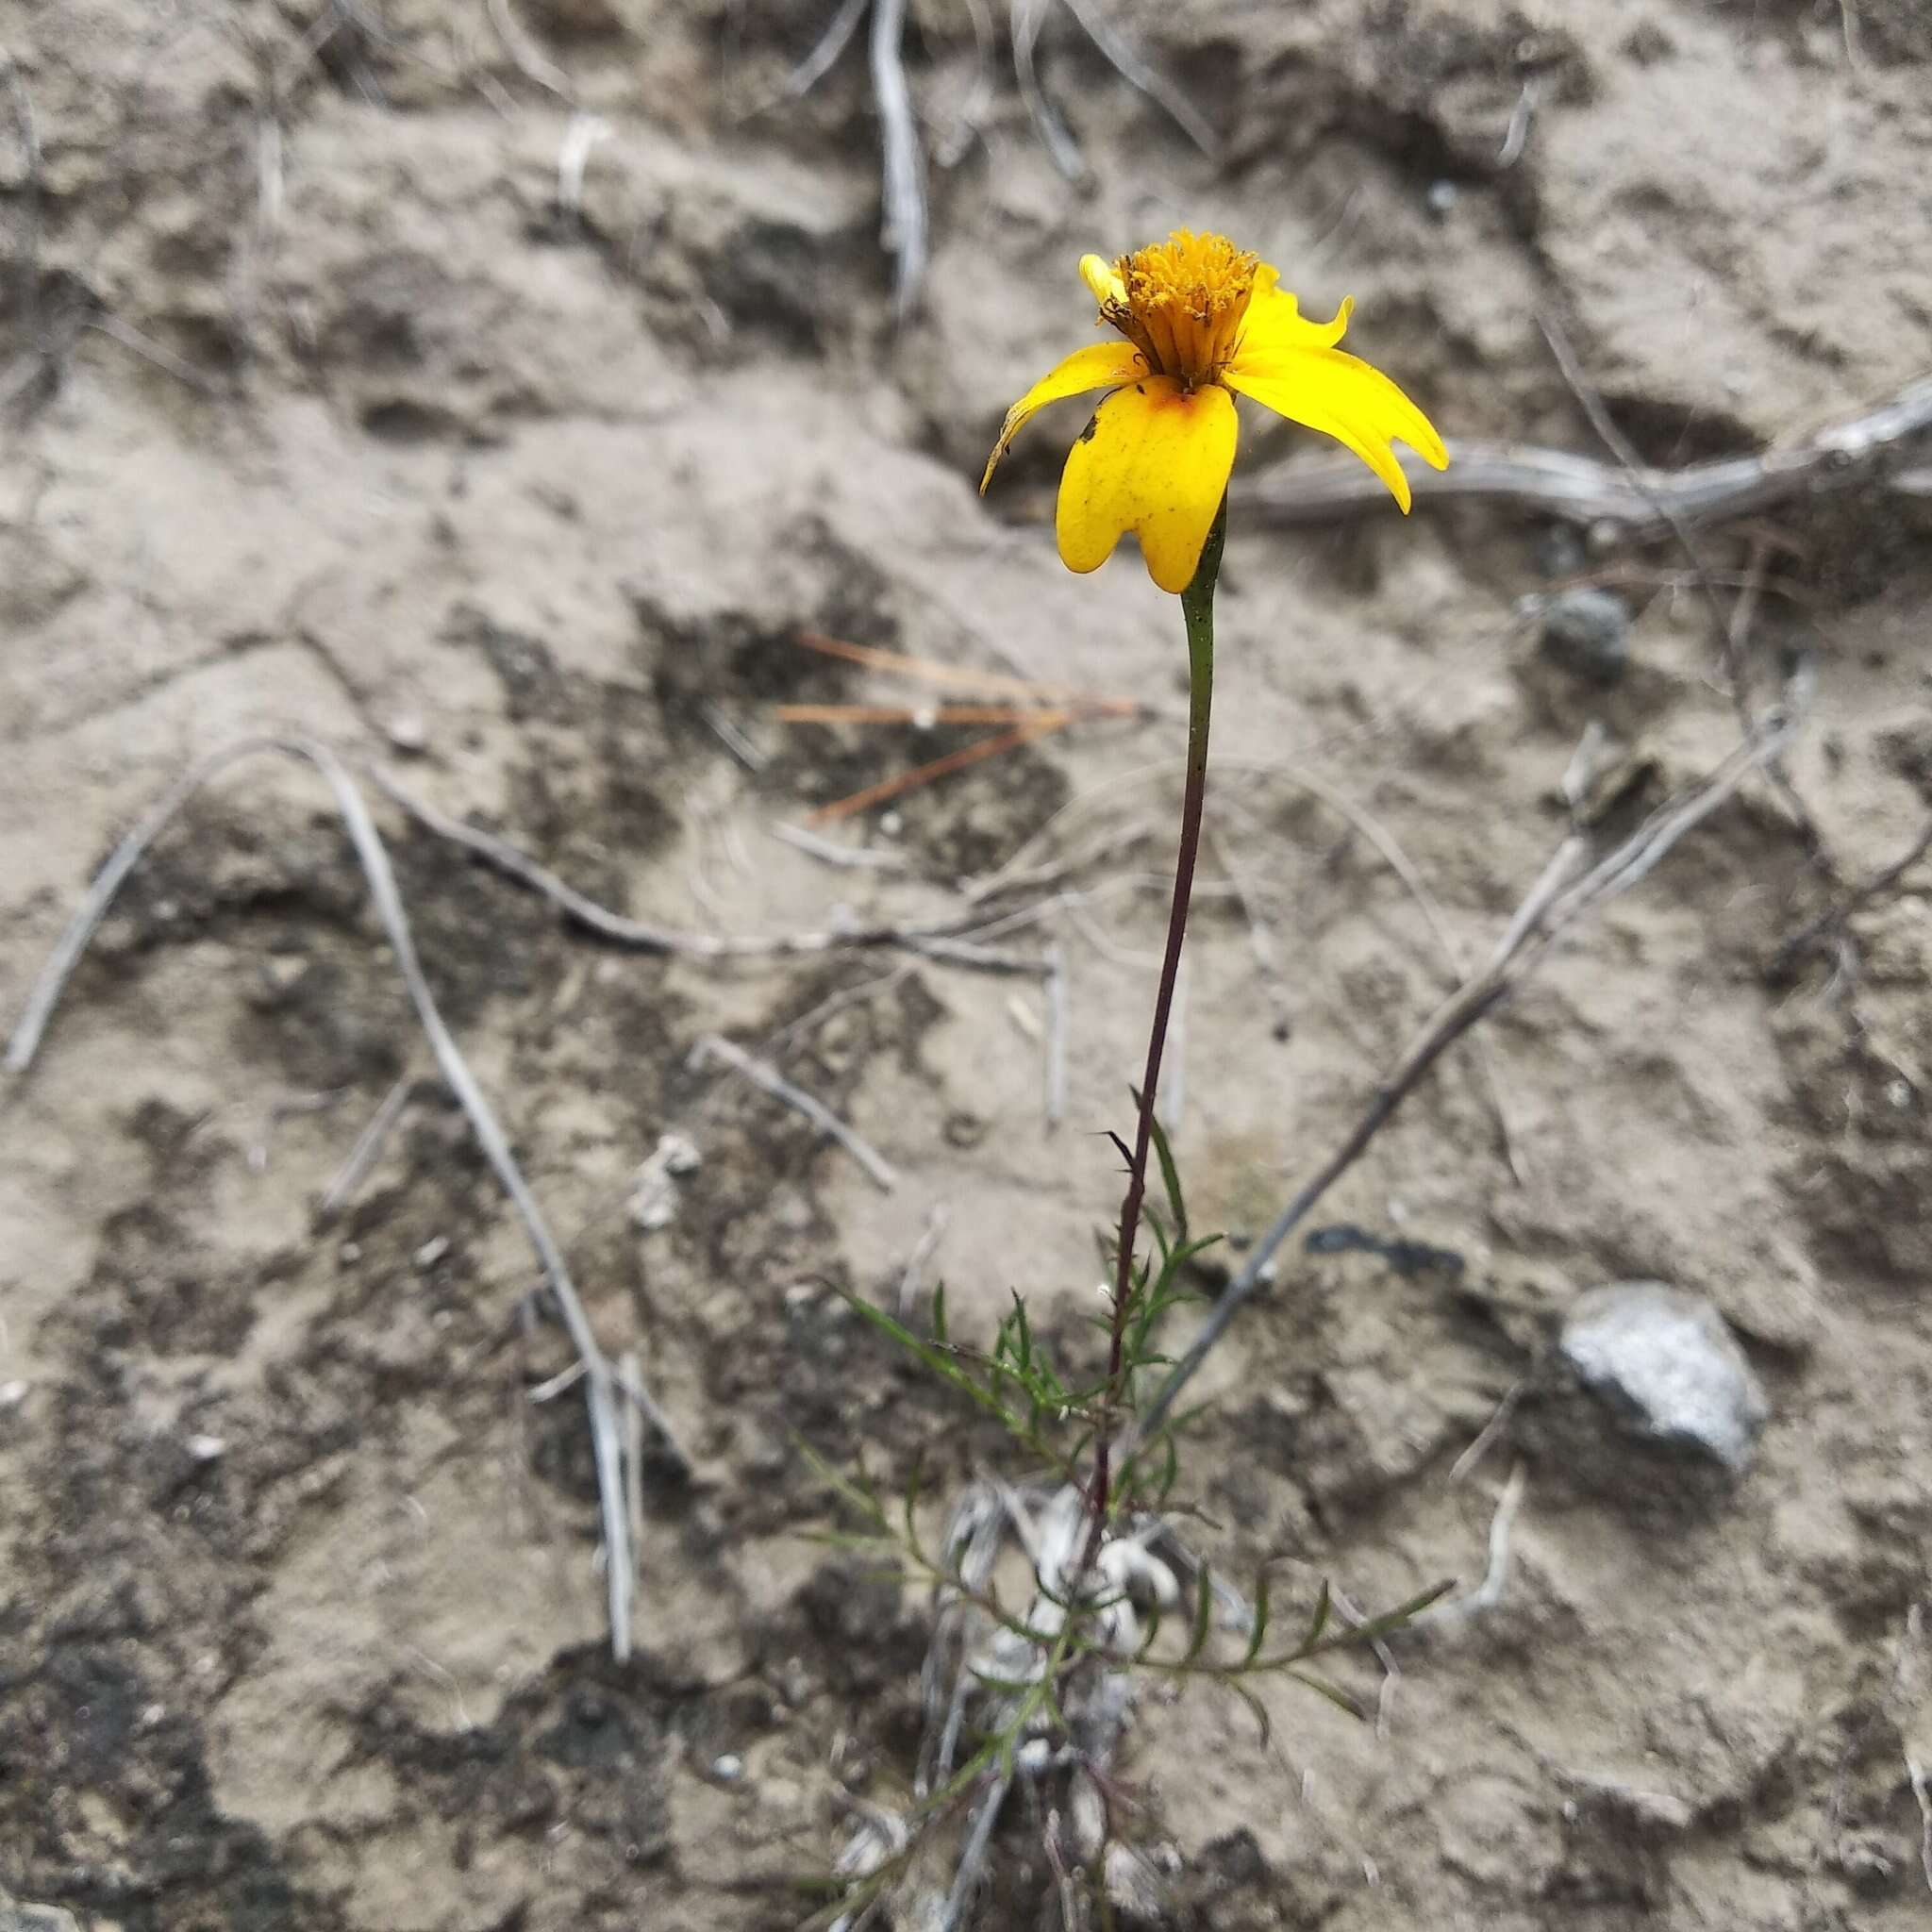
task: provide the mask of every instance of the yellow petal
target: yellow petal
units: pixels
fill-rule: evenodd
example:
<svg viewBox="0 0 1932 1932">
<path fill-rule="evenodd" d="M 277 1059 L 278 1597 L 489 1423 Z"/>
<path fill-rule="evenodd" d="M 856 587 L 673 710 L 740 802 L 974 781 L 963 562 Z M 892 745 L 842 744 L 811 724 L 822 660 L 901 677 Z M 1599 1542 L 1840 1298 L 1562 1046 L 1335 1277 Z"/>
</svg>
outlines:
<svg viewBox="0 0 1932 1932">
<path fill-rule="evenodd" d="M 1333 347 L 1345 332 L 1353 307 L 1352 298 L 1343 299 L 1335 317 L 1328 324 L 1319 324 L 1300 316 L 1297 298 L 1291 292 L 1277 289 L 1277 272 L 1264 267 L 1257 275 L 1255 291 L 1242 326 L 1240 352 L 1262 359 L 1307 347 Z"/>
<path fill-rule="evenodd" d="M 1011 407 L 988 462 L 979 490 L 984 495 L 994 470 L 1022 427 L 1037 410 L 1048 403 L 1105 386 L 1116 386 L 1137 380 L 1145 374 L 1146 365 L 1133 345 L 1122 340 L 1092 343 L 1071 354 Z"/>
<path fill-rule="evenodd" d="M 1327 346 L 1283 347 L 1279 334 L 1263 336 L 1271 345 L 1264 353 L 1248 335 L 1222 378 L 1231 388 L 1294 422 L 1333 437 L 1365 462 L 1387 486 L 1405 513 L 1410 508 L 1410 487 L 1391 445 L 1396 440 L 1407 442 L 1435 469 L 1446 468 L 1448 457 L 1438 433 L 1421 409 L 1388 377 L 1357 358 Z M 1347 303 L 1334 325 L 1346 324 Z"/>
<path fill-rule="evenodd" d="M 1112 263 L 1096 254 L 1090 253 L 1080 258 L 1079 272 L 1098 305 L 1104 309 L 1111 303 L 1124 308 L 1127 299 L 1124 284 Z"/>
<path fill-rule="evenodd" d="M 1091 572 L 1108 558 L 1125 531 L 1137 532 L 1151 577 L 1161 590 L 1178 594 L 1192 578 L 1232 468 L 1238 432 L 1235 406 L 1227 391 L 1213 384 L 1188 393 L 1170 376 L 1148 376 L 1106 397 L 1069 456 L 1058 498 L 1057 533 L 1061 558 L 1074 572 Z"/>
</svg>

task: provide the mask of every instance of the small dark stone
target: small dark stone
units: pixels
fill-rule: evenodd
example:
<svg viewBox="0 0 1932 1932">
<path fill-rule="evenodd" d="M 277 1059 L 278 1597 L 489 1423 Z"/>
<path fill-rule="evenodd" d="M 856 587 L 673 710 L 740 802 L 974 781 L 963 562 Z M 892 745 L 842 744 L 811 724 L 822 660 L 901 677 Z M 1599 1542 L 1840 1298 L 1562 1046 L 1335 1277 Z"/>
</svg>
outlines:
<svg viewBox="0 0 1932 1932">
<path fill-rule="evenodd" d="M 1214 1874 L 1224 1886 L 1231 1890 L 1257 1887 L 1269 1876 L 1269 1867 L 1253 1832 L 1244 1826 L 1208 1844 L 1202 1858 L 1203 1866 Z"/>
<path fill-rule="evenodd" d="M 1587 549 L 1582 536 L 1574 525 L 1557 521 L 1545 526 L 1536 537 L 1533 553 L 1536 566 L 1544 577 L 1552 579 L 1572 576 L 1584 570 L 1588 562 Z"/>
<path fill-rule="evenodd" d="M 1628 667 L 1630 613 L 1623 599 L 1612 592 L 1595 588 L 1580 588 L 1555 594 L 1544 607 L 1541 638 L 1542 654 L 1554 663 L 1574 675 L 1604 685 L 1615 684 Z"/>
</svg>

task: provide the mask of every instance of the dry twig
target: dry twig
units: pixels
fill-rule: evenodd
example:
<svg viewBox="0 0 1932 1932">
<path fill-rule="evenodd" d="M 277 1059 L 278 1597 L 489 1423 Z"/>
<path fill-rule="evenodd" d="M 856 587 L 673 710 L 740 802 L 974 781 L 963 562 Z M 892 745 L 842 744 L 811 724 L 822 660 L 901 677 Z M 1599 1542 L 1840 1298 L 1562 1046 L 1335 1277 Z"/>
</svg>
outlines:
<svg viewBox="0 0 1932 1932">
<path fill-rule="evenodd" d="M 1517 508 L 1584 525 L 1608 522 L 1639 541 L 1671 534 L 1670 514 L 1693 530 L 1757 514 L 1807 496 L 1821 496 L 1875 485 L 1921 495 L 1932 490 L 1932 478 L 1912 447 L 1932 426 L 1932 376 L 1910 383 L 1876 408 L 1756 455 L 1723 458 L 1670 469 L 1641 465 L 1635 477 L 1623 466 L 1563 451 L 1505 441 L 1456 439 L 1449 470 L 1438 473 L 1412 457 L 1403 463 L 1418 506 L 1471 500 Z M 1252 475 L 1231 505 L 1232 514 L 1277 526 L 1329 523 L 1390 503 L 1386 487 L 1353 458 L 1322 458 L 1272 466 Z"/>
<path fill-rule="evenodd" d="M 816 1098 L 721 1036 L 708 1033 L 697 1041 L 689 1058 L 693 1069 L 712 1058 L 719 1059 L 765 1092 L 799 1112 L 851 1155 L 884 1192 L 897 1186 L 898 1172 L 868 1142 Z"/>
<path fill-rule="evenodd" d="M 1144 60 L 1124 40 L 1092 0 L 1064 0 L 1068 9 L 1102 55 L 1131 87 L 1160 108 L 1204 155 L 1213 158 L 1221 144 L 1214 129 L 1174 83 Z"/>
<path fill-rule="evenodd" d="M 378 1157 L 408 1099 L 414 1081 L 410 1073 L 399 1076 L 358 1138 L 344 1162 L 325 1191 L 316 1209 L 316 1222 L 325 1225 L 358 1190 Z"/>
<path fill-rule="evenodd" d="M 1932 852 L 1932 818 L 1928 820 L 1910 846 L 1897 858 L 1877 871 L 1782 943 L 1774 965 L 1775 974 L 1788 974 L 1799 957 L 1813 946 L 1840 933 L 1853 914 L 1890 891 L 1919 861 Z"/>
<path fill-rule="evenodd" d="M 894 314 L 901 325 L 910 317 L 923 279 L 928 252 L 927 209 L 923 157 L 903 62 L 903 50 L 907 0 L 872 0 L 870 59 L 874 97 L 880 118 L 883 164 L 883 247 L 894 259 Z"/>
</svg>

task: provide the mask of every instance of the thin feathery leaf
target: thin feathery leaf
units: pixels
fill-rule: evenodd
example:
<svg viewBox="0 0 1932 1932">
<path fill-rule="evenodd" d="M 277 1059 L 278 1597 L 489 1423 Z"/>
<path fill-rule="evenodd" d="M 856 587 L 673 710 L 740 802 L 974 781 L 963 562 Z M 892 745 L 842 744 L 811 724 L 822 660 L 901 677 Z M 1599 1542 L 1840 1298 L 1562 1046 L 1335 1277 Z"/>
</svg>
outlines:
<svg viewBox="0 0 1932 1932">
<path fill-rule="evenodd" d="M 1212 1587 L 1210 1571 L 1205 1563 L 1200 1566 L 1197 1582 L 1197 1597 L 1189 1645 L 1181 1660 L 1183 1667 L 1191 1665 L 1202 1656 L 1212 1635 Z"/>
<path fill-rule="evenodd" d="M 1188 1220 L 1181 1181 L 1169 1138 L 1157 1114 L 1150 1122 L 1152 1140 L 1178 1243 L 1185 1244 L 1188 1239 Z"/>
<path fill-rule="evenodd" d="M 1272 1724 L 1266 1708 L 1257 1694 L 1246 1685 L 1236 1682 L 1231 1686 L 1257 1722 L 1261 1748 L 1267 1750 L 1272 1740 Z"/>
<path fill-rule="evenodd" d="M 1307 1644 L 1298 1652 L 1295 1660 L 1341 1649 L 1362 1648 L 1404 1627 L 1424 1609 L 1437 1602 L 1455 1588 L 1454 1578 L 1441 1581 L 1395 1608 L 1346 1629 Z"/>
<path fill-rule="evenodd" d="M 1312 1613 L 1309 1625 L 1303 1639 L 1301 1647 L 1303 1654 L 1308 1654 L 1320 1641 L 1327 1627 L 1332 1610 L 1332 1597 L 1329 1580 L 1324 1576 L 1322 1581 L 1316 1605 Z"/>
<path fill-rule="evenodd" d="M 1263 1571 L 1257 1579 L 1251 1634 L 1242 1660 L 1244 1666 L 1252 1665 L 1258 1657 L 1269 1626 L 1271 1611 L 1271 1580 L 1267 1572 Z M 1324 1581 L 1324 1597 L 1325 1602 L 1326 1586 Z"/>
<path fill-rule="evenodd" d="M 1285 1673 L 1298 1683 L 1312 1690 L 1347 1714 L 1360 1722 L 1368 1723 L 1370 1714 L 1366 1707 L 1351 1693 L 1330 1680 L 1316 1674 L 1296 1670 Z"/>
</svg>

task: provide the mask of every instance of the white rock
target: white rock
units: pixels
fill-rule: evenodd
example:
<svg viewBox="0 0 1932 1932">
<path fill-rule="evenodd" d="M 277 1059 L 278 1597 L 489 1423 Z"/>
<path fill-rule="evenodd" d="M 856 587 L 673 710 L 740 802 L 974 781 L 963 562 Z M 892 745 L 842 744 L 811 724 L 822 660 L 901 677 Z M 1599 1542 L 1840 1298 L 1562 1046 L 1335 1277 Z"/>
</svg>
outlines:
<svg viewBox="0 0 1932 1932">
<path fill-rule="evenodd" d="M 1565 1320 L 1558 1351 L 1583 1385 L 1616 1411 L 1629 1428 L 1655 1444 L 1715 1461 L 1735 1474 L 1746 1469 L 1770 1407 L 1750 1364 L 1715 1307 L 1707 1299 L 1655 1282 L 1630 1282 L 1595 1289 L 1581 1296 Z"/>
</svg>

